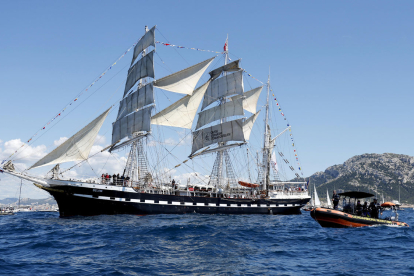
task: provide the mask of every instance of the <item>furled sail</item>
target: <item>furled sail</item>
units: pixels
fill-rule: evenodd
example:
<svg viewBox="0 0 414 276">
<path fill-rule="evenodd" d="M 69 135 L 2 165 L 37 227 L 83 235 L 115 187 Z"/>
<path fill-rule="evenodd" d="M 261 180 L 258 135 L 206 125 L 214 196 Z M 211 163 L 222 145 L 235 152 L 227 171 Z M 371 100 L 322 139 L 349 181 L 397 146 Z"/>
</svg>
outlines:
<svg viewBox="0 0 414 276">
<path fill-rule="evenodd" d="M 155 48 L 155 27 L 157 26 L 154 26 L 147 32 L 143 35 L 137 44 L 134 48 L 134 51 L 132 60 L 131 65 L 132 65 L 140 53 L 145 49 L 150 46 L 154 46 Z"/>
<path fill-rule="evenodd" d="M 194 119 L 201 101 L 208 86 L 211 81 L 207 81 L 207 82 L 195 90 L 191 95 L 187 95 L 158 113 L 154 115 L 151 119 L 152 124 L 184 128 L 191 129 Z"/>
<path fill-rule="evenodd" d="M 129 115 L 117 120 L 113 125 L 112 140 L 113 144 L 122 139 L 133 134 L 133 133 L 141 131 L 150 131 L 150 121 L 151 113 L 153 106 L 148 107 L 140 110 L 130 114 Z"/>
<path fill-rule="evenodd" d="M 211 63 L 215 57 L 213 57 L 197 64 L 175 73 L 167 76 L 155 81 L 155 86 L 164 90 L 178 93 L 187 94 L 191 95 L 193 92 L 199 80 L 207 68 Z"/>
<path fill-rule="evenodd" d="M 97 135 L 100 129 L 110 110 L 110 108 L 103 113 L 82 129 L 54 150 L 48 154 L 28 169 L 30 169 L 47 165 L 54 164 L 62 163 L 72 161 L 84 160 L 88 158 L 91 149 L 93 145 Z"/>
<path fill-rule="evenodd" d="M 245 98 L 243 102 L 243 108 L 248 111 L 252 113 L 256 113 L 256 108 L 259 97 L 262 90 L 263 86 L 261 86 L 253 89 L 244 93 L 243 94 L 243 95 Z"/>
<path fill-rule="evenodd" d="M 124 94 L 124 98 L 126 94 L 126 93 L 134 86 L 137 81 L 145 77 L 150 77 L 154 78 L 154 72 L 153 57 L 155 49 L 148 54 L 146 55 L 131 67 L 128 71 L 128 75 L 125 87 Z"/>
<path fill-rule="evenodd" d="M 245 140 L 249 140 L 250 135 L 255 121 L 257 118 L 260 112 L 260 109 L 258 112 L 251 116 L 247 119 L 246 120 L 243 125 L 243 129 Z"/>
<path fill-rule="evenodd" d="M 120 105 L 117 119 L 119 119 L 125 116 L 130 113 L 142 108 L 147 105 L 154 103 L 153 83 L 150 83 L 140 88 L 136 91 L 130 94 L 120 102 Z"/>
<path fill-rule="evenodd" d="M 196 127 L 197 129 L 203 126 L 220 119 L 232 116 L 240 115 L 244 115 L 243 108 L 243 100 L 240 96 L 239 98 L 212 108 L 201 111 L 199 115 Z"/>
<path fill-rule="evenodd" d="M 215 101 L 222 97 L 236 94 L 241 95 L 243 94 L 243 78 L 242 71 L 239 71 L 214 80 L 212 81 L 207 89 L 203 102 L 202 109 L 203 110 L 209 105 Z"/>
<path fill-rule="evenodd" d="M 215 143 L 233 141 L 244 141 L 243 128 L 243 124 L 242 119 L 237 119 L 239 120 L 234 120 L 203 129 L 193 132 L 193 138 L 192 151 L 191 155 L 200 149 Z"/>
<path fill-rule="evenodd" d="M 209 72 L 211 79 L 214 79 L 220 76 L 221 73 L 225 71 L 228 72 L 237 71 L 241 69 L 239 66 L 240 59 L 239 59 L 220 67 L 213 70 Z"/>
</svg>

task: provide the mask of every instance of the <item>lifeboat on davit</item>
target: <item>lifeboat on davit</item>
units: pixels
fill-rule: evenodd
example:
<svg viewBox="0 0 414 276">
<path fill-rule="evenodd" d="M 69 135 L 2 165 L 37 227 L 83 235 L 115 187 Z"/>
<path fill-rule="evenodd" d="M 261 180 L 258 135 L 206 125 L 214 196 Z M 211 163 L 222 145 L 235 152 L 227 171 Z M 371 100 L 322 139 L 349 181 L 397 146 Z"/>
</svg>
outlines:
<svg viewBox="0 0 414 276">
<path fill-rule="evenodd" d="M 255 184 L 241 181 L 238 181 L 239 185 L 246 187 L 252 188 L 256 188 L 260 186 L 259 184 Z"/>
<path fill-rule="evenodd" d="M 359 227 L 379 225 L 396 226 L 401 226 L 410 227 L 407 223 L 398 221 L 398 216 L 397 209 L 394 203 L 386 202 L 380 205 L 375 203 L 375 209 L 372 205 L 369 209 L 363 209 L 362 205 L 357 204 L 358 199 L 373 197 L 373 194 L 357 191 L 348 192 L 340 193 L 338 195 L 343 198 L 344 203 L 343 210 L 339 210 L 328 208 L 318 207 L 311 210 L 310 215 L 314 219 L 323 227 L 343 228 L 354 227 Z M 378 214 L 382 214 L 383 210 L 391 209 L 391 215 L 383 218 Z"/>
</svg>

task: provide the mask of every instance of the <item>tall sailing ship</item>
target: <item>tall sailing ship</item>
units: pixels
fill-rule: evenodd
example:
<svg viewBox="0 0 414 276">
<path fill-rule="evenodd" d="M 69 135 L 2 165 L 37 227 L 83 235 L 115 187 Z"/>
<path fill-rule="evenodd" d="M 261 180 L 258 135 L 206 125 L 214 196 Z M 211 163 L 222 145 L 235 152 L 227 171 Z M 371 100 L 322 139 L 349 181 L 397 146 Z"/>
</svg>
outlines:
<svg viewBox="0 0 414 276">
<path fill-rule="evenodd" d="M 276 135 L 272 135 L 269 117 L 270 75 L 266 87 L 266 103 L 263 107 L 264 123 L 262 147 L 253 159 L 248 142 L 254 125 L 261 110 L 257 111 L 257 103 L 264 85 L 245 92 L 243 82 L 244 69 L 240 68 L 240 60 L 231 61 L 228 56 L 228 39 L 223 54 L 224 64 L 210 71 L 206 82 L 197 87 L 198 82 L 217 56 L 205 60 L 185 69 L 155 80 L 154 61 L 156 47 L 155 28 L 145 28 L 145 33 L 135 45 L 122 99 L 119 103 L 118 113 L 112 125 L 112 144 L 102 150 L 113 153 L 128 147 L 129 153 L 123 172 L 113 177 L 82 180 L 68 179 L 60 169 L 62 163 L 88 160 L 93 145 L 100 129 L 112 108 L 108 109 L 62 144 L 31 166 L 29 170 L 37 167 L 55 165 L 45 177 L 34 176 L 25 171 L 17 172 L 12 160 L 8 160 L 0 171 L 31 182 L 38 187 L 50 193 L 57 201 L 61 217 L 80 215 L 121 214 L 181 214 L 185 213 L 222 214 L 300 214 L 300 210 L 310 199 L 306 185 L 292 165 L 287 165 L 295 175 L 294 180 L 281 181 L 274 151 L 277 139 L 291 131 L 290 124 Z M 149 164 L 148 152 L 151 142 L 160 136 L 153 133 L 155 127 L 179 128 L 192 130 L 192 146 L 187 158 L 178 165 L 168 163 L 168 170 Z M 186 161 L 201 161 L 211 172 L 208 177 L 199 176 L 199 181 L 189 179 L 185 185 L 171 180 L 171 171 L 182 165 L 189 167 Z M 185 94 L 183 98 L 156 112 L 154 92 L 159 90 Z M 164 147 L 164 152 L 157 160 L 163 160 L 173 153 Z M 278 152 L 284 163 L 290 164 L 283 152 Z M 234 170 L 234 164 L 240 168 L 239 172 Z M 245 111 L 253 114 L 246 118 Z M 252 180 L 251 167 L 255 172 Z"/>
</svg>

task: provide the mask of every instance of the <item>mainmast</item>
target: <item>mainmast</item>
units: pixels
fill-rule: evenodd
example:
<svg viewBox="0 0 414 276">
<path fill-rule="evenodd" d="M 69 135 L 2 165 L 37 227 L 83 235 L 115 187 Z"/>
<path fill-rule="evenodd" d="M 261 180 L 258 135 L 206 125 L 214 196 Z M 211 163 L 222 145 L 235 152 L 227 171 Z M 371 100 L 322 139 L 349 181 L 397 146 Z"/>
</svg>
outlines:
<svg viewBox="0 0 414 276">
<path fill-rule="evenodd" d="M 215 188 L 216 186 L 216 192 L 218 192 L 220 188 L 230 188 L 230 183 L 234 185 L 236 181 L 230 158 L 227 149 L 224 149 L 217 152 L 217 155 L 210 178 L 210 184 L 212 179 L 216 178 Z M 226 40 L 224 47 L 225 58 L 224 61 L 224 66 L 228 65 L 228 34 Z M 226 171 L 226 175 L 227 183 L 223 183 L 223 159 L 225 159 Z M 219 106 L 223 106 L 227 102 L 227 98 L 224 94 L 219 100 Z M 226 141 L 218 143 L 219 147 L 222 147 L 226 145 Z M 221 124 L 227 122 L 226 118 L 221 118 L 220 121 Z M 223 76 L 225 77 L 227 76 L 227 72 L 223 70 Z"/>
<path fill-rule="evenodd" d="M 218 176 L 217 174 L 216 192 L 221 185 L 222 185 L 221 181 L 222 179 L 223 165 L 223 155 L 224 151 L 219 151 L 217 154 Z M 225 54 L 224 65 L 227 65 L 228 61 L 228 33 L 227 36 L 224 48 Z M 225 103 L 226 102 L 226 98 L 224 95 L 220 100 L 219 106 Z M 220 123 L 222 123 L 226 122 L 226 119 L 224 118 L 223 117 L 220 121 Z M 225 70 L 222 75 L 227 76 L 227 72 Z M 221 143 L 218 144 L 220 145 L 224 145 L 227 143 L 225 142 Z"/>
</svg>

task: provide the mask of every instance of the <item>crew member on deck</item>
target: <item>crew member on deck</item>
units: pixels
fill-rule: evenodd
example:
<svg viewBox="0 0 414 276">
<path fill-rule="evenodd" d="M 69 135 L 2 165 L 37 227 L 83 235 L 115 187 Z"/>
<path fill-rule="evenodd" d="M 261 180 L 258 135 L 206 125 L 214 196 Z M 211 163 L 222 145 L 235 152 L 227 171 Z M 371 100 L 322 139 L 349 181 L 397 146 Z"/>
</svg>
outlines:
<svg viewBox="0 0 414 276">
<path fill-rule="evenodd" d="M 338 194 L 337 196 L 336 190 L 333 191 L 333 195 L 332 202 L 333 200 L 334 209 L 338 209 L 339 200 L 340 198 Z"/>
<path fill-rule="evenodd" d="M 175 189 L 175 180 L 173 178 L 172 183 L 172 188 Z"/>
</svg>

